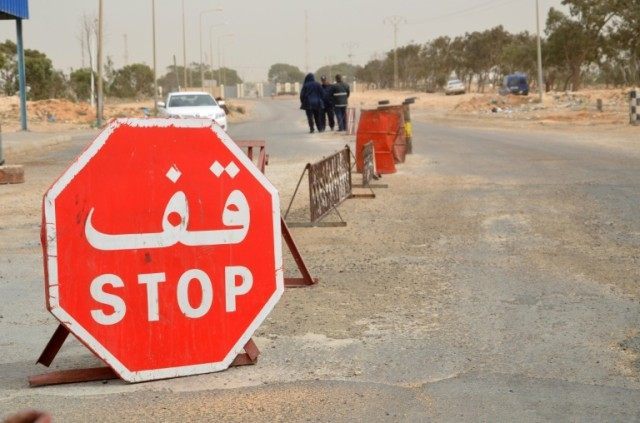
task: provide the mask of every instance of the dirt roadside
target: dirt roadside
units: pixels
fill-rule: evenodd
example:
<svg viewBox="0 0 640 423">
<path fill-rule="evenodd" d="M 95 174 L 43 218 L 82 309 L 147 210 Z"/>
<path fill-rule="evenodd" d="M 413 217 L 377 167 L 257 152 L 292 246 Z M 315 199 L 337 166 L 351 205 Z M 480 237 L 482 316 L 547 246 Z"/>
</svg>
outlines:
<svg viewBox="0 0 640 423">
<path fill-rule="evenodd" d="M 27 114 L 29 122 L 29 130 L 37 132 L 54 132 L 76 130 L 84 130 L 92 128 L 95 123 L 95 108 L 91 107 L 89 103 L 57 99 L 33 101 L 27 101 Z M 105 105 L 105 120 L 127 117 L 142 117 L 149 116 L 153 108 L 153 100 L 143 101 L 108 101 Z M 19 100 L 17 96 L 11 97 L 0 97 L 0 120 L 3 132 L 14 132 L 20 129 L 19 117 Z M 228 119 L 229 123 L 240 123 L 250 119 L 252 102 L 240 99 L 235 99 L 226 103 L 229 110 Z"/>
<path fill-rule="evenodd" d="M 409 91 L 400 91 L 378 90 L 353 93 L 349 101 L 352 105 L 362 108 L 376 107 L 379 100 L 388 100 L 393 104 L 399 104 L 406 98 L 415 97 L 415 103 L 411 105 L 412 118 L 457 122 L 464 122 L 468 125 L 495 127 L 526 127 L 539 126 L 570 129 L 575 127 L 616 126 L 627 124 L 629 118 L 628 95 L 629 89 L 586 89 L 579 92 L 551 92 L 545 94 L 543 102 L 539 103 L 537 95 L 521 96 L 503 96 L 496 93 L 469 93 L 461 95 L 447 96 L 443 93 L 428 93 Z M 597 111 L 597 99 L 603 101 L 603 112 Z"/>
</svg>

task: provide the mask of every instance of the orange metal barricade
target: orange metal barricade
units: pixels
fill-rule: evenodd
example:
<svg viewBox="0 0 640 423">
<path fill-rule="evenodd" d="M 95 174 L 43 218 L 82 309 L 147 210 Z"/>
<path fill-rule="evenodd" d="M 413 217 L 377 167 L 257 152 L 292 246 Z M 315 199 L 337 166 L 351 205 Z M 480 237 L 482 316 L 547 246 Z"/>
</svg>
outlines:
<svg viewBox="0 0 640 423">
<path fill-rule="evenodd" d="M 377 109 L 392 113 L 397 114 L 400 122 L 398 130 L 398 134 L 395 140 L 393 150 L 395 163 L 404 163 L 406 158 L 407 150 L 405 112 L 403 105 L 380 105 Z"/>
<path fill-rule="evenodd" d="M 382 173 L 392 173 L 396 172 L 395 164 L 404 161 L 404 156 L 406 153 L 406 147 L 404 133 L 404 122 L 402 110 L 402 106 L 399 106 L 400 113 L 394 109 L 388 110 L 387 108 L 374 110 L 362 110 L 361 113 L 356 138 L 356 166 L 358 171 L 361 172 L 363 168 L 363 153 L 364 145 L 370 141 L 374 142 L 375 159 L 377 172 Z"/>
</svg>

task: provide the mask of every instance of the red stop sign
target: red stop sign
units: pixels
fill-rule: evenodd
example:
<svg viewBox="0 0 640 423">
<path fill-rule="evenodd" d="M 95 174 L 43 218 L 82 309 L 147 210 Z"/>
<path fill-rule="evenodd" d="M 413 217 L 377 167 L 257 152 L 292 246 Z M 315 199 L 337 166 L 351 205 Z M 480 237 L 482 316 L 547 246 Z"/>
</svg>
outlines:
<svg viewBox="0 0 640 423">
<path fill-rule="evenodd" d="M 47 307 L 59 321 L 125 380 L 132 382 L 217 371 L 227 368 L 280 298 L 283 291 L 279 201 L 276 189 L 223 131 L 206 120 L 157 119 L 113 121 L 44 195 L 43 237 Z"/>
</svg>

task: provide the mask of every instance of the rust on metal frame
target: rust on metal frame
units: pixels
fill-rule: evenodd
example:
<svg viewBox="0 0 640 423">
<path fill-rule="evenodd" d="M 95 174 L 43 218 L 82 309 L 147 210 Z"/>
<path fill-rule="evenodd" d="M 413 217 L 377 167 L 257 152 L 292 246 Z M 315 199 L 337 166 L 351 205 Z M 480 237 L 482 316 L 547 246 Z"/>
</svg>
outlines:
<svg viewBox="0 0 640 423">
<path fill-rule="evenodd" d="M 281 226 L 282 234 L 296 264 L 302 276 L 299 278 L 295 278 L 289 277 L 284 279 L 285 287 L 304 287 L 317 284 L 320 280 L 312 277 L 301 255 L 286 223 L 282 217 L 281 220 Z"/>
<path fill-rule="evenodd" d="M 345 148 L 315 163 L 309 164 L 308 171 L 310 202 L 311 222 L 314 223 L 322 219 L 332 210 L 333 210 L 352 195 L 351 164 L 351 155 L 349 147 L 347 145 Z"/>
<path fill-rule="evenodd" d="M 362 150 L 363 156 L 362 184 L 353 184 L 352 188 L 369 188 L 373 194 L 373 188 L 388 188 L 388 184 L 372 184 L 370 181 L 380 179 L 380 174 L 377 174 L 375 168 L 375 149 L 373 141 L 370 141 L 364 145 Z M 356 157 L 352 154 L 352 158 L 356 161 Z M 368 198 L 376 198 L 374 197 L 365 197 Z"/>
<path fill-rule="evenodd" d="M 115 371 L 110 367 L 98 367 L 94 368 L 89 368 L 62 370 L 28 377 L 29 386 L 34 387 L 93 381 L 103 380 L 118 379 L 119 377 Z M 37 362 L 49 367 L 55 357 L 58 353 L 62 345 L 70 333 L 68 329 L 61 324 L 59 324 L 56 330 L 40 356 Z M 244 347 L 245 353 L 239 354 L 230 365 L 231 367 L 256 364 L 260 351 L 251 337 Z"/>
<path fill-rule="evenodd" d="M 374 158 L 374 149 L 373 142 L 370 141 L 364 145 L 363 152 L 363 160 L 362 183 L 363 186 L 369 186 L 374 177 L 375 173 Z"/>
<path fill-rule="evenodd" d="M 46 367 L 49 367 L 58 353 L 69 334 L 70 333 L 66 327 L 61 324 L 59 324 L 51 338 L 43 350 L 41 354 L 36 363 L 42 364 Z"/>
<path fill-rule="evenodd" d="M 116 379 L 120 377 L 109 367 L 99 367 L 95 368 L 89 368 L 57 371 L 28 377 L 29 387 L 36 387 L 54 385 L 73 383 L 95 381 Z"/>
<path fill-rule="evenodd" d="M 284 219 L 281 216 L 281 232 L 287 245 L 302 276 L 297 278 L 289 277 L 284 278 L 285 287 L 304 287 L 317 284 L 320 280 L 312 277 L 304 261 Z M 264 175 L 268 161 L 268 155 L 266 152 L 266 141 L 262 140 L 240 140 L 235 143 L 241 148 L 246 149 L 248 158 L 253 161 L 254 157 L 254 149 L 259 149 L 257 166 Z"/>
<path fill-rule="evenodd" d="M 239 140 L 234 142 L 241 148 L 247 150 L 246 154 L 253 163 L 254 157 L 254 150 L 258 148 L 257 166 L 262 173 L 265 173 L 265 169 L 268 162 L 268 156 L 266 153 L 266 140 Z"/>
</svg>

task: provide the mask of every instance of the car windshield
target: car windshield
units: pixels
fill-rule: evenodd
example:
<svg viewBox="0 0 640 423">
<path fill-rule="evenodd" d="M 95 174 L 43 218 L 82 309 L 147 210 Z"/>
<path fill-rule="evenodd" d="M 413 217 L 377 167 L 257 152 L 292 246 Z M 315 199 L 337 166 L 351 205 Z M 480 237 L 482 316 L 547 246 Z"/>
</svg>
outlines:
<svg viewBox="0 0 640 423">
<path fill-rule="evenodd" d="M 452 80 L 447 83 L 450 85 L 455 85 L 460 84 L 462 83 L 458 80 Z"/>
<path fill-rule="evenodd" d="M 210 95 L 204 94 L 181 94 L 179 95 L 171 95 L 169 102 L 168 107 L 186 107 L 209 106 L 215 106 L 217 105 L 214 99 Z"/>
<path fill-rule="evenodd" d="M 522 76 L 509 76 L 507 79 L 507 86 L 514 86 L 525 85 L 526 83 L 526 78 Z"/>
</svg>

